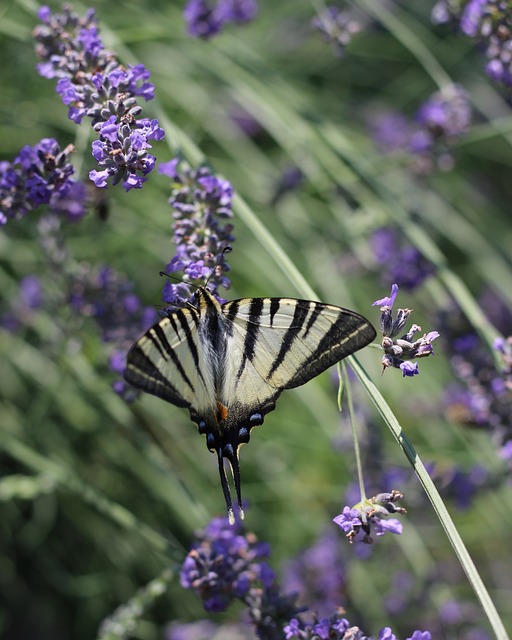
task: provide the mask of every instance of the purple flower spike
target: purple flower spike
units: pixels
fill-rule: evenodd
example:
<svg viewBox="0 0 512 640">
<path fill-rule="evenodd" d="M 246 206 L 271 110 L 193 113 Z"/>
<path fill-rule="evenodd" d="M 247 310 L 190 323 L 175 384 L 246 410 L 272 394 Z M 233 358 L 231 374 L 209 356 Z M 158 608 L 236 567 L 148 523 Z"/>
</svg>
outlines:
<svg viewBox="0 0 512 640">
<path fill-rule="evenodd" d="M 434 271 L 433 265 L 413 246 L 406 243 L 392 227 L 383 227 L 374 232 L 371 239 L 372 248 L 383 282 L 400 282 L 400 286 L 404 289 L 411 291 L 420 286 Z"/>
<path fill-rule="evenodd" d="M 433 354 L 432 342 L 441 335 L 436 331 L 432 331 L 417 339 L 413 336 L 422 329 L 414 323 L 406 334 L 401 335 L 413 310 L 399 308 L 393 318 L 393 308 L 398 292 L 398 285 L 393 283 L 390 296 L 375 301 L 372 306 L 379 305 L 381 310 L 380 327 L 383 337 L 381 345 L 384 352 L 382 359 L 383 370 L 389 367 L 398 368 L 402 371 L 403 377 L 412 377 L 419 374 L 418 364 L 411 362 L 414 358 L 428 357 Z"/>
<path fill-rule="evenodd" d="M 387 519 L 391 513 L 405 514 L 407 510 L 394 504 L 403 498 L 403 493 L 395 490 L 379 494 L 352 507 L 345 506 L 341 514 L 332 520 L 343 529 L 349 542 L 361 541 L 369 545 L 374 541 L 371 536 L 372 528 L 376 536 L 381 536 L 388 532 L 397 534 L 401 534 L 403 528 L 401 522 L 396 519 Z"/>
<path fill-rule="evenodd" d="M 62 151 L 55 139 L 47 138 L 32 147 L 27 146 L 22 149 L 16 159 L 11 163 L 4 161 L 0 163 L 0 224 L 4 224 L 10 219 L 18 219 L 41 205 L 46 205 L 51 212 L 76 220 L 85 215 L 86 191 L 83 185 L 72 179 L 74 169 L 69 159 L 75 148 L 71 144 Z"/>
<path fill-rule="evenodd" d="M 295 604 L 296 596 L 287 596 L 280 593 L 275 582 L 275 576 L 265 560 L 270 553 L 269 544 L 260 543 L 253 533 L 242 534 L 239 523 L 231 526 L 226 517 L 213 519 L 197 539 L 182 566 L 180 574 L 180 582 L 183 587 L 194 590 L 200 597 L 206 611 L 217 612 L 224 611 L 234 600 L 241 600 L 247 605 L 251 620 L 255 626 L 257 636 L 261 638 L 274 638 L 281 637 L 281 629 L 291 618 L 295 618 L 300 610 Z"/>
<path fill-rule="evenodd" d="M 190 36 L 199 38 L 208 39 L 219 33 L 224 27 L 224 25 L 230 22 L 240 24 L 248 22 L 256 17 L 258 10 L 257 0 L 217 0 L 217 2 L 212 2 L 212 0 L 189 0 L 184 10 L 184 18 L 187 25 L 187 31 Z"/>
<path fill-rule="evenodd" d="M 471 122 L 471 106 L 468 94 L 461 85 L 452 84 L 433 94 L 421 105 L 417 112 L 415 122 L 409 122 L 402 114 L 382 115 L 373 116 L 368 124 L 378 149 L 385 154 L 400 152 L 409 155 L 409 168 L 414 174 L 427 175 L 435 170 L 448 171 L 454 167 L 454 160 L 451 149 L 469 129 Z M 422 276 L 423 268 L 428 266 L 414 250 L 408 261 L 418 262 L 419 270 L 418 277 Z M 403 285 L 407 287 L 405 279 L 399 278 Z"/>
<path fill-rule="evenodd" d="M 193 289 L 185 283 L 199 279 L 203 284 L 208 280 L 209 289 L 216 295 L 219 286 L 229 289 L 230 281 L 225 275 L 229 268 L 224 256 L 225 249 L 234 241 L 233 226 L 229 221 L 233 216 L 231 207 L 234 192 L 230 183 L 215 176 L 208 167 L 202 166 L 195 170 L 186 163 L 176 158 L 159 166 L 159 171 L 172 179 L 170 203 L 173 210 L 173 239 L 176 245 L 176 254 L 166 268 L 166 273 L 184 272 L 182 284 L 167 282 L 164 286 L 163 299 L 171 309 L 181 306 L 192 298 Z"/>
<path fill-rule="evenodd" d="M 48 78 L 58 78 L 56 88 L 62 100 L 68 107 L 68 117 L 79 125 L 85 116 L 90 118 L 99 139 L 93 143 L 93 157 L 97 160 L 100 171 L 91 171 L 89 176 L 97 188 L 106 188 L 109 182 L 113 185 L 121 183 L 127 191 L 133 188 L 141 188 L 146 176 L 154 167 L 155 159 L 146 151 L 151 147 L 148 140 L 163 140 L 164 134 L 156 120 L 138 119 L 143 110 L 137 101 L 138 96 L 150 101 L 154 96 L 154 85 L 148 81 L 149 73 L 142 64 L 124 67 L 118 63 L 114 54 L 104 49 L 99 33 L 94 10 L 89 10 L 84 17 L 79 17 L 66 4 L 60 14 L 53 15 L 47 7 L 40 9 L 39 16 L 43 23 L 35 28 L 36 52 L 42 61 L 38 66 L 39 73 Z"/>
<path fill-rule="evenodd" d="M 339 57 L 343 56 L 346 48 L 351 41 L 354 34 L 358 33 L 361 29 L 360 23 L 353 18 L 350 12 L 341 10 L 335 6 L 333 5 L 327 7 L 312 20 L 311 25 L 320 32 L 324 41 L 332 44 L 334 48 L 335 54 Z"/>
</svg>

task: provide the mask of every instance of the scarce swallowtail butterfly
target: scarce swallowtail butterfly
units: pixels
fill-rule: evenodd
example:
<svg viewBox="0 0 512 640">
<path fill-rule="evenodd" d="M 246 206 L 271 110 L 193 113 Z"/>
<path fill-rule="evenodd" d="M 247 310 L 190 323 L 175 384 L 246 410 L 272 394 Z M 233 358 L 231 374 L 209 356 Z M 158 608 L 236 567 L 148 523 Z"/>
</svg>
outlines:
<svg viewBox="0 0 512 640">
<path fill-rule="evenodd" d="M 232 502 L 224 467 L 225 458 L 230 463 L 241 518 L 243 518 L 238 453 L 239 447 L 249 441 L 251 428 L 263 423 L 265 415 L 273 410 L 282 391 L 302 385 L 345 357 L 368 345 L 376 336 L 375 330 L 368 320 L 353 311 L 320 302 L 287 298 L 248 298 L 219 303 L 205 286 L 195 291 L 193 304 L 172 312 L 147 331 L 129 350 L 124 376 L 131 385 L 180 407 L 187 408 L 200 433 L 205 435 L 208 449 L 217 454 L 220 477 L 230 523 L 234 522 Z"/>
</svg>

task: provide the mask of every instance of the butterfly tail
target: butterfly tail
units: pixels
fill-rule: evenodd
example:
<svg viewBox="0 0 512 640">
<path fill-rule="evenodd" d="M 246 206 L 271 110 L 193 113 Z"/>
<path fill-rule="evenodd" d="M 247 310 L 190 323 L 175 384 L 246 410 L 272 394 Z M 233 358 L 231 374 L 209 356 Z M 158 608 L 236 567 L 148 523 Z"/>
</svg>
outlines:
<svg viewBox="0 0 512 640">
<path fill-rule="evenodd" d="M 233 526 L 235 522 L 235 518 L 233 510 L 231 495 L 225 471 L 224 464 L 224 458 L 223 453 L 220 447 L 217 452 L 218 456 L 218 465 L 221 484 L 226 504 L 227 510 L 229 524 Z"/>
<path fill-rule="evenodd" d="M 230 463 L 232 474 L 236 492 L 240 519 L 243 520 L 245 517 L 244 511 L 242 506 L 241 489 L 240 471 L 238 455 L 238 451 L 236 451 L 228 458 Z"/>
<path fill-rule="evenodd" d="M 239 513 L 239 517 L 242 521 L 245 517 L 242 505 L 241 492 L 240 471 L 237 453 L 233 451 L 227 451 L 219 448 L 217 452 L 218 457 L 219 473 L 223 492 L 227 508 L 228 520 L 232 526 L 235 522 L 235 516 L 233 508 L 230 490 L 225 471 L 224 462 L 225 457 L 229 461 L 233 477 L 237 498 Z"/>
</svg>

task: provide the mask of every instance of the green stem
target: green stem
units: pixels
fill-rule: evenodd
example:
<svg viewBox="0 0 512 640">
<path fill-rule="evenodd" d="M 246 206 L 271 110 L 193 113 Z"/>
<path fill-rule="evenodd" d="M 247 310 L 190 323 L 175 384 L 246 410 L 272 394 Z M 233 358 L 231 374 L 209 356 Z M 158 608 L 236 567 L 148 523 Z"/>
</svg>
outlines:
<svg viewBox="0 0 512 640">
<path fill-rule="evenodd" d="M 366 497 L 364 482 L 362 461 L 356 424 L 350 380 L 348 374 L 346 362 L 338 363 L 338 373 L 340 380 L 340 392 L 338 396 L 338 406 L 341 413 L 342 408 L 341 405 L 341 388 L 347 399 L 348 409 L 353 441 L 356 466 L 361 498 L 361 503 L 365 505 Z"/>
</svg>

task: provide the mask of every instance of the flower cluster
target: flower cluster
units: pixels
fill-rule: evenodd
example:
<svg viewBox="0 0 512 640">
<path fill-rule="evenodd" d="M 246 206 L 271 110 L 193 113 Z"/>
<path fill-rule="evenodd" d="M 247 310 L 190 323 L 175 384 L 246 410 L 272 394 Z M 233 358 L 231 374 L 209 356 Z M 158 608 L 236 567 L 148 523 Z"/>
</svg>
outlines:
<svg viewBox="0 0 512 640">
<path fill-rule="evenodd" d="M 167 281 L 164 287 L 163 298 L 169 307 L 180 306 L 191 298 L 193 292 L 187 282 L 195 280 L 208 280 L 210 290 L 216 295 L 219 286 L 229 288 L 230 282 L 225 273 L 230 269 L 224 257 L 225 250 L 234 239 L 232 223 L 227 221 L 233 217 L 232 207 L 233 189 L 230 183 L 214 175 L 208 167 L 202 166 L 194 170 L 185 162 L 176 158 L 159 166 L 159 171 L 172 179 L 171 195 L 169 203 L 173 210 L 173 239 L 176 245 L 176 253 L 165 269 L 169 273 L 183 271 L 183 283 L 174 284 Z"/>
<path fill-rule="evenodd" d="M 347 606 L 347 573 L 345 564 L 342 554 L 343 547 L 339 542 L 339 536 L 336 531 L 332 529 L 321 534 L 313 544 L 302 552 L 295 558 L 286 563 L 283 574 L 283 586 L 287 592 L 296 592 L 300 594 L 298 602 L 305 605 L 307 603 L 309 609 L 316 611 L 320 616 L 327 616 L 339 606 Z"/>
<path fill-rule="evenodd" d="M 503 383 L 505 388 L 512 391 L 512 336 L 508 336 L 506 339 L 502 337 L 496 338 L 493 345 L 494 349 L 502 356 L 503 367 L 501 373 L 503 377 Z"/>
<path fill-rule="evenodd" d="M 454 162 L 451 149 L 461 136 L 468 131 L 471 121 L 471 111 L 468 94 L 460 85 L 453 84 L 446 87 L 441 91 L 435 92 L 419 109 L 416 114 L 415 123 L 411 124 L 402 114 L 396 113 L 380 114 L 369 122 L 370 131 L 377 146 L 384 153 L 402 152 L 410 156 L 410 167 L 413 172 L 420 175 L 430 174 L 435 168 L 445 171 L 452 169 Z"/>
<path fill-rule="evenodd" d="M 467 324 L 462 322 L 461 316 L 453 309 L 441 321 L 446 325 L 443 329 L 453 352 L 450 358 L 451 365 L 462 386 L 450 386 L 446 392 L 446 413 L 448 418 L 459 423 L 489 430 L 501 456 L 508 468 L 512 468 L 512 366 L 512 337 L 496 339 L 494 343 L 496 354 L 501 361 L 501 366 L 497 367 L 496 362 L 482 341 Z M 509 312 L 492 320 L 503 331 L 509 330 L 512 323 L 512 316 Z M 493 296 L 481 303 L 492 317 L 493 310 L 500 308 L 500 301 Z"/>
<path fill-rule="evenodd" d="M 399 500 L 403 499 L 403 494 L 396 490 L 389 492 L 381 493 L 352 507 L 345 506 L 341 514 L 332 519 L 344 531 L 349 542 L 361 541 L 370 545 L 373 541 L 371 534 L 373 529 L 376 536 L 381 536 L 388 532 L 398 534 L 402 533 L 402 523 L 395 518 L 388 518 L 393 513 L 406 514 L 406 510 L 393 504 Z"/>
<path fill-rule="evenodd" d="M 402 287 L 410 292 L 422 284 L 434 271 L 433 265 L 412 245 L 404 243 L 391 227 L 383 227 L 375 231 L 371 239 L 371 244 L 376 261 L 381 271 L 383 281 L 400 282 Z"/>
<path fill-rule="evenodd" d="M 107 267 L 93 269 L 88 265 L 84 263 L 76 265 L 75 273 L 71 281 L 71 287 L 68 297 L 68 303 L 76 314 L 86 318 L 92 318 L 98 326 L 102 340 L 109 345 L 111 352 L 109 362 L 110 369 L 121 376 L 126 364 L 126 351 L 137 338 L 157 320 L 157 314 L 154 308 L 143 306 L 140 300 L 133 291 L 133 284 L 122 275 Z M 123 380 L 117 380 L 114 384 L 115 391 L 127 399 L 131 399 L 134 392 Z"/>
<path fill-rule="evenodd" d="M 269 556 L 269 545 L 258 542 L 253 533 L 243 535 L 240 530 L 240 522 L 230 526 L 226 517 L 214 518 L 203 532 L 199 534 L 181 569 L 180 579 L 183 587 L 195 590 L 201 598 L 205 609 L 212 612 L 224 611 L 234 600 L 241 600 L 248 608 L 249 620 L 254 626 L 257 637 L 263 640 L 278 640 L 284 638 L 288 640 L 337 640 L 371 639 L 358 627 L 352 626 L 344 616 L 345 611 L 336 606 L 332 609 L 336 612 L 329 617 L 321 617 L 296 604 L 297 594 L 282 595 L 271 569 L 262 559 Z M 196 623 L 189 625 L 172 623 L 168 640 L 199 639 L 209 637 L 218 629 L 210 623 Z M 394 502 L 402 497 L 398 491 L 374 497 L 372 504 L 373 511 L 381 513 L 380 518 L 392 512 L 404 513 L 403 509 L 394 506 Z M 377 640 L 397 640 L 390 628 L 380 630 Z M 429 632 L 415 631 L 408 640 L 432 640 Z M 226 633 L 221 637 L 237 637 L 237 629 L 231 625 L 225 627 Z M 326 572 L 333 570 L 331 557 L 331 565 L 323 564 Z M 368 508 L 368 518 L 379 519 Z M 225 631 L 223 626 L 218 631 Z"/>
<path fill-rule="evenodd" d="M 74 170 L 69 158 L 74 149 L 72 144 L 61 150 L 56 140 L 46 137 L 32 147 L 27 145 L 20 152 L 13 162 L 4 161 L 0 162 L 0 225 L 4 224 L 10 219 L 20 218 L 41 205 L 47 205 L 49 210 L 75 220 L 85 215 L 86 189 L 83 183 L 71 179 Z"/>
<path fill-rule="evenodd" d="M 34 275 L 27 275 L 20 281 L 17 295 L 11 302 L 9 310 L 0 317 L 0 326 L 9 331 L 14 332 L 18 330 L 21 326 L 28 324 L 33 315 L 33 313 L 43 305 L 44 298 L 42 286 L 40 278 Z"/>
<path fill-rule="evenodd" d="M 214 4 L 209 0 L 188 0 L 187 4 L 184 10 L 184 17 L 187 27 L 188 34 L 193 37 L 208 39 L 220 32 L 227 23 L 243 24 L 254 19 L 258 11 L 258 7 L 257 0 L 219 0 Z"/>
<path fill-rule="evenodd" d="M 89 9 L 84 17 L 79 17 L 66 4 L 61 13 L 53 14 L 47 6 L 41 7 L 38 14 L 43 24 L 37 26 L 34 30 L 37 56 L 43 61 L 38 66 L 39 73 L 46 78 L 54 78 L 58 80 L 56 88 L 64 103 L 69 106 L 68 117 L 79 125 L 85 115 L 91 119 L 98 138 L 93 144 L 93 155 L 101 169 L 91 171 L 88 175 L 97 187 L 104 188 L 109 180 L 114 185 L 122 181 L 125 189 L 141 188 L 146 176 L 154 167 L 155 158 L 146 151 L 151 147 L 149 140 L 163 140 L 164 134 L 157 121 L 145 118 L 137 119 L 143 111 L 136 98 L 153 99 L 154 87 L 148 80 L 150 74 L 142 64 L 126 68 L 119 64 L 114 53 L 105 50 L 98 34 L 98 27 L 93 8 Z"/>
<path fill-rule="evenodd" d="M 509 2 L 497 2 L 493 0 L 470 0 L 464 3 L 452 0 L 440 0 L 435 6 L 432 13 L 432 21 L 437 24 L 451 22 L 458 22 L 460 30 L 466 35 L 474 39 L 484 48 L 488 61 L 485 68 L 487 74 L 492 80 L 508 87 L 512 87 L 512 14 Z"/>
<path fill-rule="evenodd" d="M 341 10 L 337 7 L 332 5 L 327 7 L 314 18 L 311 23 L 313 27 L 320 32 L 324 41 L 332 44 L 336 55 L 340 57 L 344 54 L 346 48 L 352 39 L 353 35 L 361 31 L 361 24 L 353 18 L 350 12 Z"/>
<path fill-rule="evenodd" d="M 256 583 L 269 588 L 275 580 L 274 573 L 263 559 L 269 556 L 269 545 L 259 542 L 253 534 L 241 535 L 239 524 L 229 525 L 227 518 L 219 517 L 212 520 L 202 533 L 185 560 L 180 573 L 180 583 L 185 588 L 194 589 L 201 597 L 205 611 L 223 612 L 235 599 L 245 599 L 251 587 Z"/>
<path fill-rule="evenodd" d="M 271 200 L 271 204 L 274 206 L 287 194 L 297 189 L 301 186 L 304 179 L 304 175 L 298 167 L 292 165 L 284 169 L 284 170 L 279 177 L 274 188 L 274 193 Z"/>
<path fill-rule="evenodd" d="M 329 618 L 325 618 L 319 619 L 315 617 L 311 622 L 304 622 L 299 619 L 292 619 L 289 624 L 284 628 L 285 636 L 285 640 L 394 640 L 398 640 L 390 627 L 386 627 L 380 630 L 377 636 L 369 636 L 361 629 L 357 626 L 351 626 L 348 620 L 343 617 L 343 611 L 341 610 Z M 405 640 L 432 640 L 432 636 L 430 632 L 417 630 Z"/>
<path fill-rule="evenodd" d="M 226 517 L 218 517 L 213 519 L 200 535 L 184 561 L 180 574 L 180 582 L 183 587 L 195 590 L 201 598 L 206 611 L 215 612 L 224 611 L 235 599 L 244 602 L 248 608 L 250 620 L 255 627 L 258 637 L 271 639 L 281 637 L 280 632 L 284 624 L 301 611 L 295 603 L 296 595 L 282 595 L 276 583 L 274 572 L 263 559 L 269 556 L 270 549 L 268 544 L 259 542 L 253 533 L 242 534 L 239 520 L 232 526 Z"/>
<path fill-rule="evenodd" d="M 382 346 L 385 353 L 382 359 L 383 371 L 388 367 L 399 368 L 404 376 L 411 377 L 420 373 L 417 363 L 410 362 L 415 358 L 422 358 L 433 354 L 432 342 L 440 336 L 436 330 L 423 335 L 420 339 L 413 341 L 414 334 L 422 330 L 420 326 L 413 324 L 409 331 L 401 337 L 397 337 L 403 330 L 412 312 L 410 309 L 398 309 L 396 317 L 392 318 L 392 308 L 398 293 L 398 285 L 393 284 L 390 296 L 374 302 L 372 306 L 378 305 L 381 311 L 380 326 L 383 335 Z"/>
</svg>

